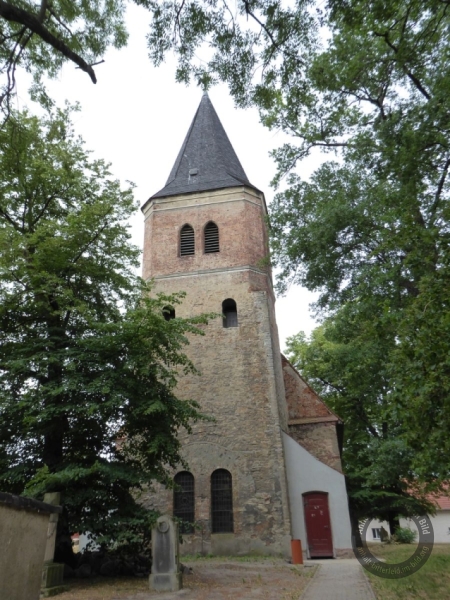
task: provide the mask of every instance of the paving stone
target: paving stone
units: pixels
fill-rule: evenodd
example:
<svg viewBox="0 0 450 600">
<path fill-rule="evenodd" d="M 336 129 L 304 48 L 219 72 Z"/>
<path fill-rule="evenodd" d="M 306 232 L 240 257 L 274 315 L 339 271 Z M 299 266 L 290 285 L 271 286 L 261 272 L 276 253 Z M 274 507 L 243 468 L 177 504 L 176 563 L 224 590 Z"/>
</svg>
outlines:
<svg viewBox="0 0 450 600">
<path fill-rule="evenodd" d="M 313 563 L 320 562 L 319 567 L 313 579 L 300 598 L 300 600 L 377 600 L 361 565 L 354 559 L 340 559 L 342 560 L 324 561 L 307 561 Z"/>
</svg>

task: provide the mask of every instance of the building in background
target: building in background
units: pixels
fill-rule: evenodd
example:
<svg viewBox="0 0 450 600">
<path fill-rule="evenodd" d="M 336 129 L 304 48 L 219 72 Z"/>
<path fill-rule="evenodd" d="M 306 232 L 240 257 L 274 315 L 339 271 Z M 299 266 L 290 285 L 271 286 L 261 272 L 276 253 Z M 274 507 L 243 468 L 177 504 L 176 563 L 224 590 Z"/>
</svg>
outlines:
<svg viewBox="0 0 450 600">
<path fill-rule="evenodd" d="M 249 181 L 209 99 L 205 93 L 165 186 L 144 204 L 145 226 L 143 278 L 154 281 L 154 292 L 187 292 L 182 305 L 167 308 L 166 319 L 212 313 L 221 314 L 204 327 L 204 336 L 193 336 L 187 352 L 202 375 L 182 376 L 177 387 L 178 397 L 196 399 L 204 413 L 215 419 L 196 424 L 191 435 L 179 432 L 189 470 L 174 471 L 175 491 L 156 486 L 143 500 L 147 505 L 178 517 L 183 521 L 184 541 L 180 549 L 185 553 L 239 554 L 252 552 L 290 555 L 290 539 L 301 539 L 310 557 L 335 556 L 338 552 L 351 547 L 350 526 L 344 477 L 342 473 L 338 440 L 341 423 L 280 353 L 274 306 L 275 301 L 269 259 L 266 204 L 263 193 Z"/>
<path fill-rule="evenodd" d="M 435 495 L 429 494 L 426 498 L 436 506 L 436 514 L 429 517 L 429 520 L 433 528 L 434 538 L 434 544 L 446 544 L 450 543 L 450 500 L 448 486 L 445 490 L 447 493 Z M 389 538 L 389 524 L 385 521 L 381 521 L 373 519 L 368 526 L 366 536 L 366 542 L 379 542 L 383 541 L 383 528 L 386 536 Z M 415 523 L 411 519 L 402 517 L 398 520 L 400 528 L 408 528 L 417 533 L 416 542 L 418 539 L 418 529 Z"/>
</svg>

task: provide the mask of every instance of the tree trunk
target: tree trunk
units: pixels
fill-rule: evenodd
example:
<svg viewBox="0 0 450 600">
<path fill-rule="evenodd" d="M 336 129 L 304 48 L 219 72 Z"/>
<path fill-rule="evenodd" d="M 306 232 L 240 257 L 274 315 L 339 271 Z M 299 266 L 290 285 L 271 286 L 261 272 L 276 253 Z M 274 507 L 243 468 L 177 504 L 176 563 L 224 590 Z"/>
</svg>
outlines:
<svg viewBox="0 0 450 600">
<path fill-rule="evenodd" d="M 390 512 L 388 521 L 389 525 L 390 534 L 391 536 L 395 534 L 395 530 L 400 526 L 399 518 L 398 514 L 392 513 L 391 514 Z"/>
<path fill-rule="evenodd" d="M 63 365 L 61 361 L 57 359 L 60 351 L 64 346 L 66 341 L 65 336 L 65 332 L 59 315 L 55 314 L 59 308 L 58 304 L 51 297 L 47 299 L 48 305 L 48 315 L 46 316 L 47 328 L 47 335 L 49 343 L 48 353 L 52 355 L 52 362 L 48 365 L 46 386 L 51 390 L 52 388 L 63 389 Z M 64 415 L 60 415 L 56 418 L 52 417 L 46 428 L 44 439 L 43 460 L 50 472 L 56 472 L 61 464 L 63 459 L 63 450 L 64 436 L 67 426 L 67 417 Z M 64 404 L 64 397 L 63 392 L 55 396 L 51 392 L 45 402 L 45 407 L 52 411 L 56 408 L 61 408 Z"/>
<path fill-rule="evenodd" d="M 354 547 L 362 547 L 363 545 L 360 531 L 359 526 L 359 520 L 357 514 L 350 508 L 349 510 L 351 526 L 352 534 L 352 542 Z"/>
</svg>

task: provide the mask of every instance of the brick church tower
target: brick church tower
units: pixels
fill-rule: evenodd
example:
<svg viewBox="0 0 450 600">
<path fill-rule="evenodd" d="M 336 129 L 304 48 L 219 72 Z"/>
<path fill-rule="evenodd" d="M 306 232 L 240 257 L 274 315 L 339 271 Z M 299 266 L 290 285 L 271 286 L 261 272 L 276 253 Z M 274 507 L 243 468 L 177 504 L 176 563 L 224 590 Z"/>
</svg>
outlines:
<svg viewBox="0 0 450 600">
<path fill-rule="evenodd" d="M 146 496 L 145 503 L 186 521 L 182 552 L 194 553 L 233 554 L 255 552 L 269 554 L 289 554 L 292 529 L 284 439 L 289 429 L 288 411 L 275 315 L 266 226 L 266 207 L 263 193 L 250 183 L 208 97 L 205 93 L 164 188 L 152 196 L 142 208 L 145 218 L 143 278 L 155 280 L 155 292 L 186 292 L 186 298 L 169 317 L 184 317 L 207 313 L 223 313 L 204 327 L 205 336 L 192 336 L 187 352 L 202 375 L 181 377 L 177 390 L 178 396 L 197 400 L 205 414 L 213 416 L 215 421 L 195 424 L 192 435 L 180 434 L 189 471 L 182 468 L 174 474 L 177 490 L 171 491 L 159 486 Z"/>
</svg>

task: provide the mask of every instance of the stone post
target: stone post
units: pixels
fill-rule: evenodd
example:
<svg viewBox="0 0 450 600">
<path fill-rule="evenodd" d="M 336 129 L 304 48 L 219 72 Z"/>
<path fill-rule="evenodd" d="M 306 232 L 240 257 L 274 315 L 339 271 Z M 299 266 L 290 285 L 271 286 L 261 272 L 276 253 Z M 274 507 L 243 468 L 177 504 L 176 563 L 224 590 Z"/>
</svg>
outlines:
<svg viewBox="0 0 450 600">
<path fill-rule="evenodd" d="M 47 540 L 44 561 L 44 566 L 42 574 L 41 593 L 41 597 L 47 597 L 56 595 L 67 590 L 67 586 L 63 585 L 64 564 L 53 563 L 55 549 L 58 517 L 58 513 L 51 513 L 47 533 Z M 48 504 L 58 506 L 60 503 L 60 492 L 44 494 L 44 501 Z"/>
<path fill-rule="evenodd" d="M 168 516 L 163 516 L 158 518 L 155 526 L 152 531 L 152 571 L 149 579 L 150 589 L 157 591 L 176 591 L 182 588 L 182 574 L 180 570 L 179 557 L 179 546 L 178 525 Z"/>
</svg>

